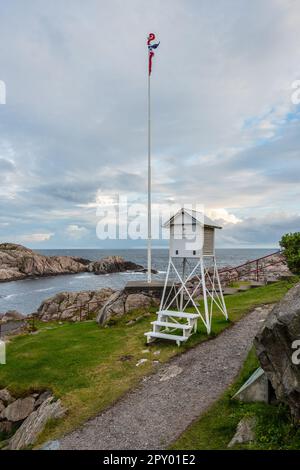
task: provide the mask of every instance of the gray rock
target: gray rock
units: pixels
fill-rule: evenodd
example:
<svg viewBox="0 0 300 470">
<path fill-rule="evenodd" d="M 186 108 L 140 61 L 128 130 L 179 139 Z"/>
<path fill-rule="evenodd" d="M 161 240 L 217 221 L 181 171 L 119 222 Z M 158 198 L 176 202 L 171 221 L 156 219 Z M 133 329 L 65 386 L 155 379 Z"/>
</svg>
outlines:
<svg viewBox="0 0 300 470">
<path fill-rule="evenodd" d="M 42 450 L 59 450 L 60 448 L 60 442 L 58 440 L 54 440 L 46 443 L 41 449 Z"/>
<path fill-rule="evenodd" d="M 13 402 L 5 408 L 2 412 L 0 416 L 1 419 L 5 419 L 12 422 L 17 422 L 23 420 L 33 412 L 34 408 L 35 402 L 34 398 L 30 396 L 23 399 L 19 399 Z"/>
<path fill-rule="evenodd" d="M 121 272 L 132 271 L 143 272 L 145 267 L 126 260 L 119 256 L 109 256 L 97 261 L 90 263 L 89 267 L 89 271 L 93 272 L 96 274 L 103 274 Z"/>
<path fill-rule="evenodd" d="M 13 311 L 8 311 L 1 317 L 2 322 L 14 321 L 23 320 L 27 317 L 26 316 L 20 313 L 15 310 L 11 310 Z"/>
<path fill-rule="evenodd" d="M 155 297 L 150 295 L 146 295 L 143 293 L 130 293 L 125 289 L 115 292 L 108 300 L 100 311 L 97 317 L 97 322 L 102 325 L 108 322 L 110 319 L 115 317 L 118 318 L 125 314 L 137 309 L 148 309 L 150 306 L 159 304 L 159 300 Z M 141 318 L 143 317 L 137 317 L 135 321 Z M 129 325 L 133 323 L 128 322 Z"/>
<path fill-rule="evenodd" d="M 9 391 L 7 389 L 4 389 L 0 390 L 0 400 L 6 405 L 7 405 L 14 401 L 14 399 L 11 395 Z"/>
<path fill-rule="evenodd" d="M 152 302 L 151 298 L 143 294 L 129 294 L 126 299 L 125 306 L 125 310 L 126 312 L 130 312 L 132 310 L 142 308 L 148 308 L 151 306 Z"/>
<path fill-rule="evenodd" d="M 37 410 L 32 412 L 26 419 L 19 428 L 9 442 L 8 449 L 13 450 L 18 450 L 34 444 L 38 436 L 43 430 L 50 419 L 56 419 L 60 418 L 64 416 L 66 411 L 62 406 L 60 400 L 52 403 L 53 397 L 48 397 Z"/>
<path fill-rule="evenodd" d="M 37 399 L 35 403 L 35 408 L 39 407 L 45 400 L 51 397 L 53 397 L 52 392 L 50 390 L 46 390 L 48 391 L 43 392 Z"/>
<path fill-rule="evenodd" d="M 234 436 L 228 445 L 229 448 L 232 447 L 237 444 L 244 444 L 252 442 L 255 440 L 255 435 L 254 430 L 256 422 L 255 418 L 253 417 L 244 417 L 238 424 L 236 432 Z"/>
<path fill-rule="evenodd" d="M 8 421 L 1 421 L 0 424 L 0 432 L 6 434 L 10 434 L 12 432 L 13 424 L 12 422 Z"/>
<path fill-rule="evenodd" d="M 111 288 L 104 288 L 97 291 L 66 292 L 62 292 L 42 302 L 42 303 L 38 309 L 38 318 L 42 321 L 48 322 L 53 320 L 60 321 L 62 320 L 67 321 L 82 321 L 89 318 L 89 316 L 97 315 L 106 302 L 114 292 Z"/>
<path fill-rule="evenodd" d="M 119 317 L 125 314 L 125 297 L 123 291 L 118 291 L 113 294 L 109 298 L 100 311 L 96 319 L 97 322 L 101 325 L 103 325 L 113 317 Z"/>
<path fill-rule="evenodd" d="M 277 304 L 269 315 L 260 332 L 256 337 L 254 341 L 261 366 L 265 372 L 275 391 L 277 399 L 285 403 L 290 407 L 291 413 L 295 421 L 300 422 L 300 369 L 299 365 L 293 363 L 293 353 L 295 352 L 292 346 L 294 341 L 300 339 L 300 282 L 290 290 L 280 303 Z"/>
<path fill-rule="evenodd" d="M 0 281 L 6 281 L 23 279 L 27 277 L 38 276 L 45 276 L 61 274 L 75 273 L 87 271 L 87 264 L 83 259 L 64 256 L 56 256 L 50 257 L 39 254 L 21 245 L 9 243 L 2 243 L 0 246 Z"/>
<path fill-rule="evenodd" d="M 5 408 L 5 407 L 4 403 L 0 400 L 0 415 L 2 412 Z"/>
<path fill-rule="evenodd" d="M 270 392 L 269 388 L 269 382 L 265 373 L 262 368 L 258 368 L 249 378 L 236 393 L 232 398 L 237 399 L 243 402 L 262 402 L 269 403 Z"/>
</svg>

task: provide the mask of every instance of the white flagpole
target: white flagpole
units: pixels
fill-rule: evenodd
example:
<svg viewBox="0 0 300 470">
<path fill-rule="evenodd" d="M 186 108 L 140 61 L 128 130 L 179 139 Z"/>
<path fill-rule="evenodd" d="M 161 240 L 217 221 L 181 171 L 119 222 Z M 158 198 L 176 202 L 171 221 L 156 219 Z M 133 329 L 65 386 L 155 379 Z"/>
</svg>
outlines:
<svg viewBox="0 0 300 470">
<path fill-rule="evenodd" d="M 148 283 L 151 283 L 151 271 L 152 271 L 151 267 L 152 263 L 151 256 L 152 234 L 151 219 L 151 105 L 150 82 L 150 72 L 148 72 L 148 235 L 147 252 L 148 250 L 147 257 L 148 263 L 147 277 Z"/>
</svg>

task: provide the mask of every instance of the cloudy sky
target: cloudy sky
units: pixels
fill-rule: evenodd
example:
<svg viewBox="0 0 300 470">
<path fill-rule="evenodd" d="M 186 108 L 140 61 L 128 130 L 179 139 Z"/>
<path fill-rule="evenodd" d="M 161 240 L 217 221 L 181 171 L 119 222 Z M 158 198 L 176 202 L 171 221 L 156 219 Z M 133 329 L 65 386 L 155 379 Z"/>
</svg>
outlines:
<svg viewBox="0 0 300 470">
<path fill-rule="evenodd" d="M 127 197 L 130 202 L 145 203 L 147 183 L 147 65 L 146 35 L 153 30 L 161 42 L 155 58 L 152 80 L 153 156 L 153 208 L 170 203 L 199 203 L 204 205 L 208 214 L 223 224 L 224 228 L 219 237 L 219 247 L 273 247 L 284 232 L 300 230 L 300 85 L 300 2 L 296 0 L 153 0 L 88 0 L 84 2 L 79 0 L 0 0 L 0 80 L 6 84 L 6 105 L 0 104 L 0 240 L 18 242 L 34 248 L 136 246 L 136 240 L 109 242 L 97 239 L 96 228 L 99 218 L 96 212 L 98 204 L 113 206 L 118 197 Z"/>
</svg>

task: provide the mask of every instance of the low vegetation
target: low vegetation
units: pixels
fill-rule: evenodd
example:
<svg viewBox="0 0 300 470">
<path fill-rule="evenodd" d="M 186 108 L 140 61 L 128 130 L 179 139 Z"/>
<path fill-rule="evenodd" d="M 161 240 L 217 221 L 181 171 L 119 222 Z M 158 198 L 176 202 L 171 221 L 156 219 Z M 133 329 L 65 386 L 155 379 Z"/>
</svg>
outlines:
<svg viewBox="0 0 300 470">
<path fill-rule="evenodd" d="M 56 437 L 75 428 L 91 417 L 110 405 L 140 381 L 142 377 L 154 371 L 156 366 L 154 360 L 165 362 L 173 356 L 208 339 L 203 325 L 199 323 L 197 334 L 193 335 L 187 343 L 179 348 L 172 343 L 165 342 L 155 343 L 148 348 L 145 343 L 144 333 L 150 329 L 150 321 L 155 318 L 155 310 L 152 309 L 150 316 L 142 316 L 140 312 L 135 311 L 107 327 L 100 328 L 94 320 L 78 323 L 50 324 L 36 324 L 37 329 L 34 333 L 16 337 L 9 342 L 7 349 L 7 364 L 0 367 L 0 388 L 6 387 L 17 396 L 25 395 L 29 391 L 36 391 L 51 389 L 57 398 L 61 398 L 64 406 L 68 408 L 68 413 L 65 419 L 55 422 L 48 426 L 40 441 Z M 289 280 L 254 289 L 227 297 L 226 301 L 231 321 L 227 322 L 217 311 L 213 321 L 211 338 L 218 334 L 256 306 L 277 302 L 298 279 L 296 277 Z M 142 366 L 135 365 L 141 358 L 149 359 Z M 140 317 L 133 325 L 126 325 L 129 319 Z M 159 357 L 153 354 L 159 350 Z"/>
<path fill-rule="evenodd" d="M 284 254 L 286 258 L 288 266 L 291 271 L 296 274 L 300 274 L 300 232 L 296 232 L 294 233 L 290 233 L 286 234 L 282 237 L 280 241 L 280 245 L 284 250 Z"/>
<path fill-rule="evenodd" d="M 300 428 L 294 425 L 291 420 L 289 411 L 286 406 L 275 404 L 269 405 L 262 403 L 242 403 L 231 398 L 234 394 L 256 369 L 259 365 L 253 348 L 249 355 L 238 378 L 232 387 L 224 394 L 222 398 L 215 403 L 206 414 L 192 424 L 173 445 L 172 449 L 192 450 L 196 449 L 201 450 L 223 450 L 227 449 L 228 444 L 235 433 L 238 422 L 244 417 L 249 416 L 256 418 L 256 425 L 255 429 L 256 441 L 250 444 L 236 445 L 235 449 L 279 450 L 300 449 Z"/>
</svg>

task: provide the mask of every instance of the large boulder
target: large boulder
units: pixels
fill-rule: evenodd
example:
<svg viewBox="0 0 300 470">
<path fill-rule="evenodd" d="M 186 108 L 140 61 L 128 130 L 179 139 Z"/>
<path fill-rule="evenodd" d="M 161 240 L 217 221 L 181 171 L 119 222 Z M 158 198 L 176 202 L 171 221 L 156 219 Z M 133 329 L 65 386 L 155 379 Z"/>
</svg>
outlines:
<svg viewBox="0 0 300 470">
<path fill-rule="evenodd" d="M 0 392 L 0 401 L 1 401 L 6 405 L 7 405 L 14 401 L 14 399 L 11 395 L 9 391 L 6 389 L 1 389 Z"/>
<path fill-rule="evenodd" d="M 115 318 L 120 318 L 125 314 L 129 313 L 134 310 L 146 310 L 153 306 L 158 306 L 160 301 L 158 297 L 151 295 L 151 292 L 130 293 L 125 289 L 115 292 L 106 302 L 103 307 L 100 311 L 97 317 L 97 322 L 102 325 L 106 324 L 110 319 Z"/>
<path fill-rule="evenodd" d="M 238 424 L 235 435 L 233 437 L 229 443 L 228 446 L 230 448 L 237 444 L 247 444 L 254 441 L 255 439 L 255 435 L 254 428 L 255 430 L 256 421 L 255 417 L 244 417 Z"/>
<path fill-rule="evenodd" d="M 11 422 L 17 422 L 23 420 L 33 412 L 35 405 L 35 399 L 30 396 L 23 399 L 19 399 L 13 402 L 4 409 L 0 415 L 0 419 L 5 419 Z"/>
<path fill-rule="evenodd" d="M 53 397 L 49 397 L 43 402 L 37 410 L 32 412 L 25 420 L 16 432 L 9 442 L 8 449 L 11 450 L 19 450 L 33 444 L 36 440 L 38 436 L 43 430 L 50 419 L 57 419 L 63 417 L 66 411 L 63 407 L 60 400 L 53 402 Z"/>
<path fill-rule="evenodd" d="M 126 260 L 122 257 L 118 256 L 108 256 L 97 261 L 91 262 L 88 269 L 98 275 L 102 274 L 122 272 L 131 271 L 141 272 L 145 272 L 145 268 L 142 266 Z"/>
<path fill-rule="evenodd" d="M 276 305 L 269 315 L 261 330 L 254 341 L 260 363 L 272 385 L 279 400 L 288 404 L 295 421 L 300 422 L 300 366 L 295 359 L 295 346 L 300 338 L 300 282 L 288 292 L 281 302 Z"/>
<path fill-rule="evenodd" d="M 72 321 L 72 322 L 85 320 L 91 317 L 97 316 L 102 307 L 114 292 L 111 288 L 104 288 L 97 291 L 65 292 L 60 293 L 42 302 L 37 313 L 40 320 L 45 322 L 54 320 L 59 321 Z"/>
<path fill-rule="evenodd" d="M 21 321 L 26 319 L 26 316 L 22 314 L 15 310 L 11 310 L 4 313 L 0 313 L 0 319 L 3 323 L 11 321 Z"/>
</svg>

